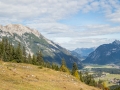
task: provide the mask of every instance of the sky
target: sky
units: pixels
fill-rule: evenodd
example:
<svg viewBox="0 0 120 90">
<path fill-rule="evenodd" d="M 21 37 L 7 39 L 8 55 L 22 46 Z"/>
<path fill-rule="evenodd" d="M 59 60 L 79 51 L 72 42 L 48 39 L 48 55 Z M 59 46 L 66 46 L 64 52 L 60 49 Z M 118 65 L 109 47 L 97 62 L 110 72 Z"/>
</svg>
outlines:
<svg viewBox="0 0 120 90">
<path fill-rule="evenodd" d="M 0 0 L 0 24 L 6 26 L 4 25 L 13 24 L 21 24 L 37 30 L 44 36 L 49 39 L 57 43 L 63 47 L 70 50 L 73 50 L 77 48 L 84 48 L 97 47 L 102 44 L 105 44 L 113 42 L 115 40 L 120 40 L 120 0 Z"/>
</svg>

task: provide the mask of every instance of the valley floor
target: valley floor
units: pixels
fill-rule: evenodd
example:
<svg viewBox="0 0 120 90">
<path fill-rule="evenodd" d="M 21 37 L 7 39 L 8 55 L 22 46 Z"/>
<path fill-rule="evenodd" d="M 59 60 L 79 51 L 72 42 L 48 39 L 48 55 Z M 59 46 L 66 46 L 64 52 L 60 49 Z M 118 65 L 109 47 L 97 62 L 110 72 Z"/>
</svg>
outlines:
<svg viewBox="0 0 120 90">
<path fill-rule="evenodd" d="M 100 70 L 104 69 L 106 69 L 110 71 L 111 73 L 110 69 L 113 69 L 115 73 L 115 71 L 117 71 L 117 73 L 120 68 L 120 66 L 112 64 L 104 65 L 88 64 L 90 65 L 87 64 L 86 65 L 82 71 L 83 71 L 87 70 L 86 71 L 90 73 L 88 74 L 96 75 L 98 76 L 94 78 L 96 82 L 97 81 L 98 82 L 100 80 L 104 81 L 106 84 L 106 86 L 111 87 L 115 86 L 118 87 L 120 86 L 120 74 L 119 73 L 117 74 L 110 74 L 109 72 L 105 72 L 101 71 Z M 94 71 L 91 69 L 101 69 L 99 70 L 97 71 L 98 70 Z"/>
<path fill-rule="evenodd" d="M 44 68 L 40 69 L 39 66 L 36 66 L 28 64 L 24 64 L 12 63 L 4 62 L 0 61 L 0 90 L 98 90 L 100 89 L 96 88 L 86 85 L 78 80 L 72 76 L 66 73 L 52 70 L 47 68 Z"/>
</svg>

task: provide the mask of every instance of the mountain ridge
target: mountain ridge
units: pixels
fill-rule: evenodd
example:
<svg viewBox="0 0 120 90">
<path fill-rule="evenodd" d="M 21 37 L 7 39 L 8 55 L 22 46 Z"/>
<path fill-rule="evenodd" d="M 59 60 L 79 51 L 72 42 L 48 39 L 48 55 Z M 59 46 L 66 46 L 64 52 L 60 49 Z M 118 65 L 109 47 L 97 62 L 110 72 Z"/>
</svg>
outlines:
<svg viewBox="0 0 120 90">
<path fill-rule="evenodd" d="M 74 50 L 73 51 L 79 54 L 81 54 L 81 56 L 88 56 L 89 54 L 90 53 L 95 50 L 95 47 L 90 47 L 92 48 L 77 48 Z"/>
<path fill-rule="evenodd" d="M 95 47 L 90 47 L 92 48 L 77 48 L 74 50 L 70 51 L 72 55 L 76 57 L 80 60 L 82 61 L 86 59 L 86 58 L 91 52 L 95 50 Z"/>
<path fill-rule="evenodd" d="M 113 41 L 112 43 L 100 45 L 97 49 L 96 47 L 96 50 L 89 54 L 89 56 L 82 62 L 85 63 L 100 64 L 107 64 L 116 63 L 120 63 L 120 41 L 118 40 Z"/>
<path fill-rule="evenodd" d="M 37 36 L 41 35 L 40 34 L 37 30 L 29 28 L 29 27 L 21 25 L 22 24 L 9 24 L 5 26 L 0 25 L 0 29 L 6 32 L 12 33 L 10 34 L 16 33 L 20 35 L 21 35 L 27 32 L 28 34 L 28 32 L 31 33 L 35 34 Z M 13 30 L 13 28 L 14 28 L 14 29 Z"/>
<path fill-rule="evenodd" d="M 8 39 L 15 47 L 20 41 L 21 45 L 21 46 L 25 46 L 27 51 L 27 53 L 36 54 L 38 50 L 42 51 L 44 59 L 46 60 L 44 61 L 48 61 L 52 63 L 53 62 L 60 64 L 61 64 L 61 59 L 65 58 L 64 59 L 66 60 L 66 65 L 67 63 L 68 67 L 71 67 L 72 69 L 72 63 L 75 62 L 79 65 L 80 68 L 81 66 L 81 61 L 77 58 L 71 55 L 71 53 L 66 49 L 57 44 L 50 40 L 46 38 L 41 34 L 37 31 L 28 27 L 24 26 L 19 24 L 20 25 L 15 24 L 11 24 L 4 26 L 0 26 L 0 39 L 4 38 L 2 37 L 8 38 Z"/>
</svg>

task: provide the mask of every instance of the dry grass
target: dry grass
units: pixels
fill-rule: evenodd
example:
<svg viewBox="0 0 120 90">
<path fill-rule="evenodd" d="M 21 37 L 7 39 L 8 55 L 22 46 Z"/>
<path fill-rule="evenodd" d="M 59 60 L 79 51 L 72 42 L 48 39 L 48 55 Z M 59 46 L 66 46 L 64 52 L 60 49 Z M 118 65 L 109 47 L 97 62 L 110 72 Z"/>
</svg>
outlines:
<svg viewBox="0 0 120 90">
<path fill-rule="evenodd" d="M 92 87 L 88 86 L 77 80 L 72 76 L 62 72 L 52 70 L 47 68 L 39 69 L 38 66 L 36 66 L 28 64 L 9 63 L 4 62 L 0 61 L 0 90 L 99 90 L 99 89 Z"/>
</svg>

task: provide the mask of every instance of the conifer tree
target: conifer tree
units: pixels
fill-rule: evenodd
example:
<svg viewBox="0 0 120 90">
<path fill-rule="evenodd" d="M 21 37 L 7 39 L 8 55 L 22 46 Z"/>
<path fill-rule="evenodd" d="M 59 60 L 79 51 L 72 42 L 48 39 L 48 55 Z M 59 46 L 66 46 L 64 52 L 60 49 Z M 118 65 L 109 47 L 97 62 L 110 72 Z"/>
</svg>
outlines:
<svg viewBox="0 0 120 90">
<path fill-rule="evenodd" d="M 43 55 L 42 57 L 42 52 L 40 51 L 38 51 L 37 56 L 37 64 L 39 65 L 43 65 L 44 64 Z"/>
<path fill-rule="evenodd" d="M 13 46 L 12 49 L 12 61 L 15 61 L 16 63 L 17 59 L 16 50 Z"/>
<path fill-rule="evenodd" d="M 5 42 L 4 38 L 2 38 L 1 47 L 2 53 L 5 49 Z"/>
<path fill-rule="evenodd" d="M 52 69 L 56 70 L 57 72 L 59 69 L 59 68 L 57 64 L 53 63 L 52 64 Z"/>
<path fill-rule="evenodd" d="M 80 77 L 78 71 L 76 70 L 73 76 L 75 76 L 79 81 L 80 79 Z"/>
<path fill-rule="evenodd" d="M 62 59 L 60 69 L 60 71 L 70 73 L 69 69 L 67 68 L 66 63 L 64 59 Z"/>
<path fill-rule="evenodd" d="M 9 61 L 12 61 L 13 60 L 12 51 L 12 46 L 9 42 L 9 52 L 8 50 L 9 54 Z"/>
<path fill-rule="evenodd" d="M 28 60 L 28 63 L 32 64 L 31 54 L 29 52 L 28 58 L 27 62 Z"/>
<path fill-rule="evenodd" d="M 49 68 L 51 68 L 51 66 L 50 62 L 47 61 L 46 63 L 46 67 Z"/>
<path fill-rule="evenodd" d="M 5 38 L 5 43 L 4 41 L 5 48 L 4 46 L 5 50 L 7 61 L 10 61 L 11 59 L 11 46 L 7 38 Z"/>
<path fill-rule="evenodd" d="M 108 86 L 107 86 L 106 82 L 103 82 L 103 90 L 109 90 Z"/>
<path fill-rule="evenodd" d="M 21 45 L 19 41 L 16 51 L 16 60 L 18 63 L 23 62 L 22 55 Z"/>
<path fill-rule="evenodd" d="M 88 72 L 86 72 L 83 78 L 85 83 L 88 85 L 92 86 L 96 86 L 96 83 L 92 75 L 89 75 Z"/>
<path fill-rule="evenodd" d="M 80 76 L 79 76 L 77 64 L 74 62 L 73 65 L 72 71 L 72 75 L 76 77 L 78 79 L 80 79 Z"/>
<path fill-rule="evenodd" d="M 3 56 L 5 54 L 5 40 L 6 39 L 2 38 L 1 47 L 1 59 L 3 59 Z M 4 54 L 3 54 L 3 53 L 4 53 Z"/>
<path fill-rule="evenodd" d="M 22 55 L 23 53 L 22 57 L 23 55 L 23 62 L 28 63 L 27 58 L 26 50 L 24 46 L 23 45 Z"/>
<path fill-rule="evenodd" d="M 80 79 L 81 80 L 79 81 L 84 82 L 83 75 L 82 77 L 82 72 L 79 73 Z"/>
<path fill-rule="evenodd" d="M 74 75 L 76 71 L 77 70 L 78 70 L 77 64 L 75 62 L 73 63 L 72 72 L 71 71 L 72 75 Z"/>
<path fill-rule="evenodd" d="M 120 85 L 119 87 L 117 87 L 113 90 L 120 90 Z"/>
<path fill-rule="evenodd" d="M 0 42 L 0 59 L 2 59 L 2 42 Z"/>
<path fill-rule="evenodd" d="M 37 65 L 36 64 L 37 60 L 36 62 L 36 57 L 37 56 L 33 55 L 32 62 L 33 65 Z"/>
<path fill-rule="evenodd" d="M 7 56 L 5 50 L 3 53 L 3 59 L 2 57 L 3 61 L 6 61 L 4 62 L 8 61 Z"/>
</svg>

